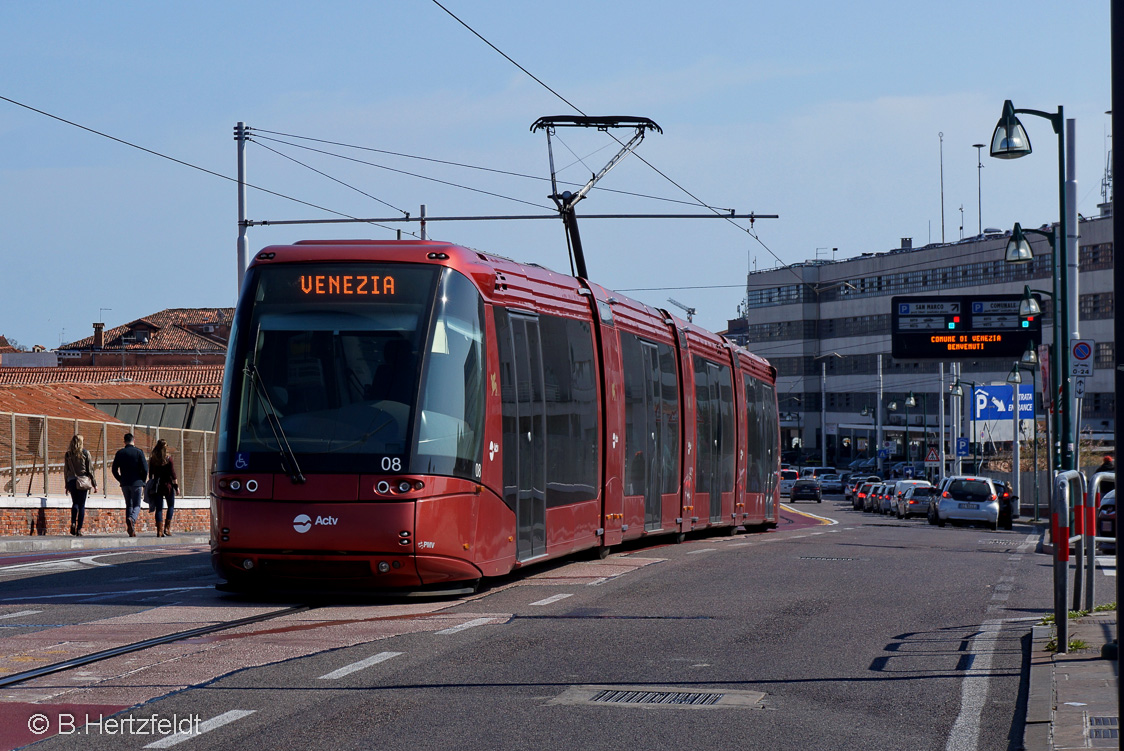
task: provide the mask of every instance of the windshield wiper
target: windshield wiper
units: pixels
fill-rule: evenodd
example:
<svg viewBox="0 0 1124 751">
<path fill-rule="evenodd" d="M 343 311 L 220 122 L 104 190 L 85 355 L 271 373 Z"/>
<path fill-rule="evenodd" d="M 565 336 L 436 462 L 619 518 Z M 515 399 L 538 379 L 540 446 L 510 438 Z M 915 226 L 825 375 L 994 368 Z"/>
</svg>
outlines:
<svg viewBox="0 0 1124 751">
<path fill-rule="evenodd" d="M 255 393 L 266 415 L 266 420 L 273 434 L 279 450 L 282 470 L 288 475 L 294 484 L 305 484 L 306 479 L 301 472 L 295 454 L 292 450 L 276 412 L 273 406 L 254 360 L 248 358 L 244 373 L 249 376 Z"/>
</svg>

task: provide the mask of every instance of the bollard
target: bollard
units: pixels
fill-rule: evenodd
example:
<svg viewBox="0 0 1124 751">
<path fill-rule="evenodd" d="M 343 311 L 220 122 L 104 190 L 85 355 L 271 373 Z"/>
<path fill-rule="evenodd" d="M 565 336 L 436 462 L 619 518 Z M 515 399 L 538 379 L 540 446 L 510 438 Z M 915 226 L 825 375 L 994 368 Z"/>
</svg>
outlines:
<svg viewBox="0 0 1124 751">
<path fill-rule="evenodd" d="M 1094 474 L 1086 495 L 1085 540 L 1086 563 L 1085 578 L 1086 583 L 1085 602 L 1084 610 L 1092 610 L 1095 605 L 1094 594 L 1096 545 L 1098 541 L 1096 522 L 1096 517 L 1102 492 L 1101 486 L 1108 483 L 1115 485 L 1115 472 L 1101 472 Z M 1113 538 L 1100 538 L 1100 541 L 1113 542 Z"/>
<path fill-rule="evenodd" d="M 1069 526 L 1071 493 L 1074 485 L 1078 485 L 1078 490 L 1083 497 L 1085 486 L 1084 476 L 1075 470 L 1066 470 L 1055 475 L 1051 500 L 1052 521 L 1051 528 L 1052 541 L 1054 548 L 1054 608 L 1057 648 L 1057 653 L 1066 653 L 1068 649 L 1068 613 L 1067 600 L 1070 530 Z"/>
</svg>

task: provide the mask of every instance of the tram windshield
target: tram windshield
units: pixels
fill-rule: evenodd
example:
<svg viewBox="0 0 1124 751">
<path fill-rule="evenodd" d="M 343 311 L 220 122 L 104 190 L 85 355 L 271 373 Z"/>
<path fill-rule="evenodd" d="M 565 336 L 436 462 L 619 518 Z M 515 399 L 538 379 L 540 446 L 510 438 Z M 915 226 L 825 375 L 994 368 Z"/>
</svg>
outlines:
<svg viewBox="0 0 1124 751">
<path fill-rule="evenodd" d="M 457 271 L 436 266 L 380 263 L 283 266 L 258 268 L 236 317 L 228 362 L 218 465 L 222 470 L 281 471 L 286 442 L 304 472 L 425 473 L 479 478 L 484 414 L 484 348 L 481 298 L 475 287 Z"/>
</svg>

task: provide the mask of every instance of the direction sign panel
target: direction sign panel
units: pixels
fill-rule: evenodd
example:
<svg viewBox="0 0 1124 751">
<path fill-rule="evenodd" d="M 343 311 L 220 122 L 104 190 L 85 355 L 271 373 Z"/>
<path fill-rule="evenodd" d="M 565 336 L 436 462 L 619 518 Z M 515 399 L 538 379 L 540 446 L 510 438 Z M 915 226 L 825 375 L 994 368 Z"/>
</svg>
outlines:
<svg viewBox="0 0 1124 751">
<path fill-rule="evenodd" d="M 1013 387 L 1009 384 L 994 384 L 990 385 L 979 385 L 974 390 L 974 403 L 973 407 L 974 419 L 979 420 L 1013 420 Z M 1020 419 L 1033 419 L 1033 395 L 1029 389 L 1020 389 Z"/>
<path fill-rule="evenodd" d="M 944 295 L 923 297 L 893 297 L 891 320 L 892 354 L 895 359 L 954 361 L 995 357 L 1016 358 L 1025 352 L 1029 344 L 1038 345 L 1041 339 L 1041 317 L 1022 318 L 1017 314 L 1022 295 Z"/>
</svg>

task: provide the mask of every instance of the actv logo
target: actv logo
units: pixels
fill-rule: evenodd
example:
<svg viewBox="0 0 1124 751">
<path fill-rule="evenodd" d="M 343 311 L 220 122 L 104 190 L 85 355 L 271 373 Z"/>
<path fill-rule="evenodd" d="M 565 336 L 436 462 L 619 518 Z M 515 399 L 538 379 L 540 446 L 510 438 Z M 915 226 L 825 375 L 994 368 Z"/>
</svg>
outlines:
<svg viewBox="0 0 1124 751">
<path fill-rule="evenodd" d="M 336 526 L 339 518 L 331 516 L 317 516 L 315 522 L 306 514 L 300 514 L 293 519 L 293 527 L 295 531 L 302 534 L 308 532 L 314 524 L 317 526 Z"/>
</svg>

